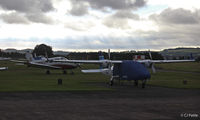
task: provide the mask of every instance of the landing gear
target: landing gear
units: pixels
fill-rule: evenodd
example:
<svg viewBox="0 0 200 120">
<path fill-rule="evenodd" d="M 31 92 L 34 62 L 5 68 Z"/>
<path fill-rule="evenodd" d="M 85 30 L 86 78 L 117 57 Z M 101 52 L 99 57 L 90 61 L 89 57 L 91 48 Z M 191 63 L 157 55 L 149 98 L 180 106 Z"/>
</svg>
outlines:
<svg viewBox="0 0 200 120">
<path fill-rule="evenodd" d="M 114 82 L 112 81 L 110 81 L 110 86 L 112 86 Z"/>
<path fill-rule="evenodd" d="M 67 71 L 65 70 L 63 70 L 63 74 L 67 74 Z"/>
<path fill-rule="evenodd" d="M 74 75 L 74 72 L 72 70 L 70 74 L 73 75 Z"/>
<path fill-rule="evenodd" d="M 134 85 L 134 86 L 138 86 L 138 80 L 135 80 Z"/>
<path fill-rule="evenodd" d="M 146 82 L 147 80 L 146 79 L 142 81 L 142 88 L 145 88 Z"/>
<path fill-rule="evenodd" d="M 47 70 L 46 73 L 47 75 L 50 74 L 50 70 Z"/>
<path fill-rule="evenodd" d="M 114 80 L 113 75 L 110 80 L 110 86 L 112 86 L 114 82 L 112 81 Z"/>
</svg>

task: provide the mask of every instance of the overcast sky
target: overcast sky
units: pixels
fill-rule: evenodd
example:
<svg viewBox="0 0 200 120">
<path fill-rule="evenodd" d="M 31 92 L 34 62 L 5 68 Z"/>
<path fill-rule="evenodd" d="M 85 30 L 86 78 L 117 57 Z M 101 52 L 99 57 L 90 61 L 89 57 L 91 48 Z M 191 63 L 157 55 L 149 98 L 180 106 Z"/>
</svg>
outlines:
<svg viewBox="0 0 200 120">
<path fill-rule="evenodd" d="M 155 50 L 161 50 L 166 48 L 183 47 L 200 47 L 200 0 L 0 0 L 0 49 L 13 48 L 20 49 L 33 48 L 37 45 L 43 43 L 52 46 L 54 50 L 69 50 L 80 51 L 105 50 L 109 48 L 113 50 L 146 50 L 150 49 Z"/>
</svg>

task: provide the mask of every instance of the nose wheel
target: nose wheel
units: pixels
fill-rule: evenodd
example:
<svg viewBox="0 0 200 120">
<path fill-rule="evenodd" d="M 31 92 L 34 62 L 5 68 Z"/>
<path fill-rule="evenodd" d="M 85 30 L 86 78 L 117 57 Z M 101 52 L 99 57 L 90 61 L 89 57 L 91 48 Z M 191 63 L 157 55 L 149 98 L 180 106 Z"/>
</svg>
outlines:
<svg viewBox="0 0 200 120">
<path fill-rule="evenodd" d="M 138 80 L 135 80 L 134 85 L 137 86 L 138 86 Z"/>
<path fill-rule="evenodd" d="M 65 70 L 63 70 L 63 74 L 67 74 L 67 71 Z"/>
<path fill-rule="evenodd" d="M 146 84 L 147 79 L 146 81 L 146 79 L 142 81 L 142 88 L 145 88 Z"/>
<path fill-rule="evenodd" d="M 114 80 L 113 75 L 110 80 L 110 86 L 111 86 L 115 83 L 113 82 Z"/>
<path fill-rule="evenodd" d="M 47 70 L 46 73 L 47 75 L 50 74 L 50 70 Z"/>
</svg>

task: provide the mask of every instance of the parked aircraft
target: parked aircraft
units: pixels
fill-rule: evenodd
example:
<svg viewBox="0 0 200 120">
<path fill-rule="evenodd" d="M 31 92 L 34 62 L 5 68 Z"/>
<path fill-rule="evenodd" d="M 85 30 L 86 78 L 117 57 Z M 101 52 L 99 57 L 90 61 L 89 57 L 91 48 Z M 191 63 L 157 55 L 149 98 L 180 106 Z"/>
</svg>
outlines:
<svg viewBox="0 0 200 120">
<path fill-rule="evenodd" d="M 62 57 L 44 58 L 46 57 L 41 56 L 33 57 L 32 54 L 28 53 L 26 53 L 26 56 L 25 56 L 27 60 L 28 61 L 23 61 L 11 60 L 11 61 L 19 63 L 27 64 L 28 67 L 35 67 L 47 69 L 46 74 L 50 74 L 50 69 L 59 69 L 63 70 L 63 74 L 64 74 L 68 73 L 66 71 L 67 69 L 71 69 L 71 74 L 74 74 L 72 70 L 73 69 L 79 67 L 79 64 L 75 63 L 67 63 L 59 62 L 59 60 L 67 60 L 66 58 Z"/>
<path fill-rule="evenodd" d="M 0 57 L 0 61 L 6 61 L 12 59 L 10 58 L 4 57 Z M 0 67 L 0 71 L 7 70 L 9 68 L 7 67 Z"/>
<path fill-rule="evenodd" d="M 82 70 L 82 72 L 87 73 L 93 73 L 100 72 L 111 76 L 110 80 L 110 84 L 112 87 L 114 79 L 123 80 L 134 80 L 136 87 L 138 84 L 138 80 L 142 80 L 142 88 L 144 88 L 146 84 L 146 81 L 150 79 L 151 77 L 150 73 L 147 69 L 146 67 L 151 67 L 153 72 L 155 72 L 155 69 L 154 64 L 157 63 L 164 63 L 183 62 L 192 62 L 195 60 L 136 60 L 138 61 L 130 60 L 110 60 L 110 50 L 108 50 L 108 60 L 105 60 L 103 56 L 99 56 L 99 60 L 56 60 L 57 62 L 72 63 L 76 63 L 95 64 L 100 64 L 100 69 L 94 69 L 86 70 Z M 151 55 L 150 58 L 152 58 Z"/>
<path fill-rule="evenodd" d="M 0 71 L 7 70 L 9 68 L 7 67 L 0 67 Z"/>
<path fill-rule="evenodd" d="M 12 58 L 0 57 L 0 61 L 4 61 L 9 60 Z"/>
</svg>

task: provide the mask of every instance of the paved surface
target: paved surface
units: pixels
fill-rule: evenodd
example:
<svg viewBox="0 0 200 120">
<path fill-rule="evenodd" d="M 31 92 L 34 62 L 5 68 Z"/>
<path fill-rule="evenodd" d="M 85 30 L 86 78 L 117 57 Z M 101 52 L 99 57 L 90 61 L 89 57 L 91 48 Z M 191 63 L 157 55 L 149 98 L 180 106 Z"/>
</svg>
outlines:
<svg viewBox="0 0 200 120">
<path fill-rule="evenodd" d="M 0 93 L 0 120 L 130 120 L 137 119 L 141 120 L 156 119 L 182 119 L 200 119 L 200 90 L 175 89 L 169 88 L 154 87 L 148 86 L 144 89 L 140 88 L 136 88 L 129 86 L 117 86 L 116 91 L 102 92 L 32 92 L 10 93 Z M 181 118 L 181 115 L 186 116 Z M 193 116 L 198 115 L 198 118 Z"/>
</svg>

